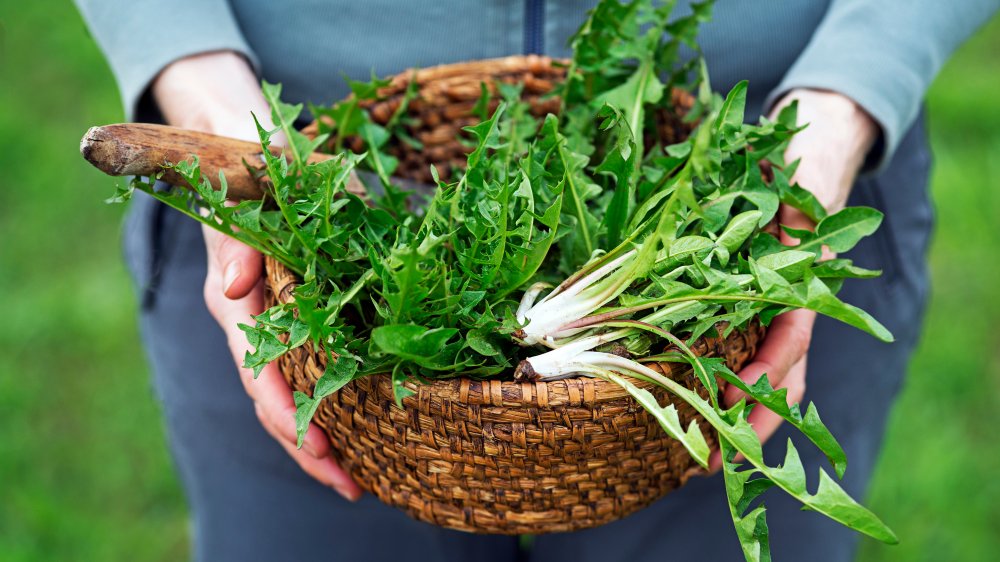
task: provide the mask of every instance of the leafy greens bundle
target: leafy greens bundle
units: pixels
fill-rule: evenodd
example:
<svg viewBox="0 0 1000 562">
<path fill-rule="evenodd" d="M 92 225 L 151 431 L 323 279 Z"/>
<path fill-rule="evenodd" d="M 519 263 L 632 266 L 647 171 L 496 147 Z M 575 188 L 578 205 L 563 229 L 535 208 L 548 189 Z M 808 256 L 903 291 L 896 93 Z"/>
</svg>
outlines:
<svg viewBox="0 0 1000 562">
<path fill-rule="evenodd" d="M 724 99 L 711 91 L 703 62 L 679 63 L 682 43 L 694 48 L 697 25 L 710 17 L 710 2 L 694 4 L 691 15 L 671 19 L 672 3 L 656 7 L 651 0 L 601 1 L 572 40 L 574 55 L 556 95 L 561 98 L 561 113 L 536 119 L 516 84 L 486 88 L 476 110 L 482 122 L 466 129 L 471 145 L 466 166 L 447 180 L 431 169 L 438 187 L 426 205 L 416 205 L 391 180 L 398 162 L 384 150 L 392 142 L 416 142 L 405 135 L 406 105 L 419 93 L 413 87 L 387 124 L 375 124 L 360 104 L 377 98 L 386 81 L 350 82 L 355 95 L 329 109 L 310 108 L 332 122 L 313 140 L 292 128 L 303 107 L 281 102 L 279 86 L 263 84 L 277 129 L 258 128 L 269 179 L 266 199 L 226 205 L 226 187 L 214 191 L 195 160 L 173 166 L 193 189 L 153 190 L 152 181 L 135 180 L 119 199 L 137 189 L 275 258 L 302 278 L 291 303 L 273 306 L 242 327 L 255 350 L 244 362 L 256 372 L 290 350 L 310 342 L 327 354 L 326 370 L 311 395 L 296 393 L 300 439 L 321 401 L 358 376 L 390 372 L 397 403 L 411 393 L 404 382 L 461 376 L 482 378 L 508 375 L 538 380 L 581 375 L 600 377 L 622 386 L 706 468 L 710 452 L 704 431 L 716 431 L 724 459 L 723 472 L 733 520 L 747 560 L 770 560 L 761 492 L 776 485 L 812 509 L 880 540 L 893 543 L 896 537 L 880 520 L 849 497 L 824 470 L 816 493 L 807 492 L 804 470 L 791 441 L 781 467 L 765 465 L 759 440 L 746 418 L 753 407 L 767 407 L 804 433 L 829 459 L 839 478 L 847 467 L 845 455 L 811 404 L 804 413 L 763 377 L 754 385 L 745 384 L 717 358 L 697 358 L 689 346 L 702 335 L 737 330 L 799 307 L 817 311 L 891 342 L 890 333 L 868 314 L 834 296 L 844 279 L 877 276 L 842 259 L 820 260 L 822 246 L 844 253 L 879 226 L 882 214 L 870 208 L 848 208 L 830 216 L 807 190 L 790 182 L 796 163 L 785 163 L 782 153 L 797 129 L 794 104 L 776 119 L 744 124 L 747 82 L 736 85 Z M 656 114 L 674 111 L 672 88 L 694 91 L 697 101 L 684 117 L 692 131 L 684 142 L 665 143 L 655 126 Z M 772 228 L 780 204 L 797 208 L 818 223 L 814 232 L 785 229 L 801 242 L 793 248 L 780 244 Z M 630 382 L 630 378 L 652 382 L 692 405 L 710 426 L 683 426 L 673 406 L 662 408 L 652 394 Z M 687 362 L 709 392 L 707 399 L 642 364 L 653 360 Z M 357 166 L 375 171 L 383 195 L 362 197 L 346 191 L 347 178 Z M 719 379 L 736 386 L 752 400 L 727 409 L 719 403 Z M 309 153 L 332 143 L 336 158 L 310 164 Z M 289 140 L 281 156 L 267 150 L 278 131 Z M 364 140 L 364 154 L 341 150 L 347 137 Z"/>
</svg>

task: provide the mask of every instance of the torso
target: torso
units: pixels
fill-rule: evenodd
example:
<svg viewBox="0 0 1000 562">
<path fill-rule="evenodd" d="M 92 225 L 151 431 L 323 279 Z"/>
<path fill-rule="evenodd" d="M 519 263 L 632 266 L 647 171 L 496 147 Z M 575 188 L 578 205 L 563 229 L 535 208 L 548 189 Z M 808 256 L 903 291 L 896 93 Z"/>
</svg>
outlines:
<svg viewBox="0 0 1000 562">
<path fill-rule="evenodd" d="M 295 3 L 294 11 L 285 3 L 256 0 L 231 0 L 232 8 L 246 38 L 259 59 L 265 80 L 282 83 L 288 100 L 326 104 L 346 96 L 349 91 L 343 77 L 366 81 L 373 70 L 379 76 L 391 75 L 409 68 L 524 53 L 540 46 L 543 53 L 563 58 L 570 54 L 567 43 L 597 0 L 441 0 L 434 2 L 390 0 L 317 0 Z M 748 118 L 756 118 L 765 97 L 778 83 L 806 45 L 826 12 L 828 1 L 774 0 L 767 1 L 717 0 L 712 21 L 703 24 L 698 41 L 705 53 L 714 88 L 723 92 L 741 79 L 749 79 Z M 680 0 L 675 14 L 689 14 L 690 0 Z"/>
</svg>

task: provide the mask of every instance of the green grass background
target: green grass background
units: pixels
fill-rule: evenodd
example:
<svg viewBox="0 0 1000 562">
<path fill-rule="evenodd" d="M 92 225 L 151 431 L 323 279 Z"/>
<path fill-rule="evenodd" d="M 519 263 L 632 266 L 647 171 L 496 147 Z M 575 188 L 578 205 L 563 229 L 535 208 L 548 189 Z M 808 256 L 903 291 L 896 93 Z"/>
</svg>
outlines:
<svg viewBox="0 0 1000 562">
<path fill-rule="evenodd" d="M 134 303 L 119 251 L 120 207 L 101 204 L 115 183 L 89 167 L 77 154 L 79 139 L 88 126 L 122 119 L 112 75 L 69 1 L 19 2 L 0 0 L 0 561 L 71 560 L 176 560 L 186 558 L 188 537 L 184 502 L 171 466 L 137 335 Z M 923 342 L 911 366 L 908 382 L 896 406 L 868 503 L 897 531 L 903 542 L 895 548 L 864 540 L 859 556 L 860 561 L 987 561 L 1000 554 L 1000 328 L 1000 261 L 994 248 L 1000 239 L 1000 21 L 996 18 L 949 61 L 929 93 L 930 129 L 936 160 L 933 183 L 939 226 L 932 249 L 934 290 Z"/>
</svg>

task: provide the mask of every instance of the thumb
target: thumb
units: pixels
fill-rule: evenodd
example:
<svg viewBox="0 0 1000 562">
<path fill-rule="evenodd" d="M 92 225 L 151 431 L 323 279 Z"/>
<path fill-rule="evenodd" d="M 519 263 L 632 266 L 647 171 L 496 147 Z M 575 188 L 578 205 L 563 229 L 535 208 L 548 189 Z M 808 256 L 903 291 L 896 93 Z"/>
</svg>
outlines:
<svg viewBox="0 0 1000 562">
<path fill-rule="evenodd" d="M 244 297 L 256 286 L 262 275 L 263 259 L 260 253 L 244 244 L 209 227 L 202 226 L 208 260 L 208 284 L 216 286 L 210 290 L 220 290 L 228 299 L 239 299 Z"/>
</svg>

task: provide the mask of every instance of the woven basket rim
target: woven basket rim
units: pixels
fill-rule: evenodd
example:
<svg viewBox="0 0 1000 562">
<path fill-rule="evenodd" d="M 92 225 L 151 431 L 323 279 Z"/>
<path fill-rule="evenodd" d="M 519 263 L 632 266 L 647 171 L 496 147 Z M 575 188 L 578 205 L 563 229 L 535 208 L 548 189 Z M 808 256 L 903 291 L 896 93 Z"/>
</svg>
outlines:
<svg viewBox="0 0 1000 562">
<path fill-rule="evenodd" d="M 516 55 L 439 64 L 425 67 L 409 68 L 391 76 L 388 84 L 379 90 L 380 96 L 387 92 L 403 90 L 411 80 L 421 86 L 431 83 L 437 83 L 451 79 L 466 81 L 470 75 L 495 76 L 499 74 L 520 72 L 528 68 L 550 68 L 569 65 L 569 59 L 532 54 Z M 300 131 L 313 139 L 318 133 L 319 120 L 314 120 Z M 355 97 L 352 92 L 344 99 L 351 99 Z"/>
<path fill-rule="evenodd" d="M 440 64 L 424 67 L 410 68 L 391 77 L 391 84 L 398 85 L 404 85 L 412 79 L 419 84 L 423 84 L 431 80 L 441 80 L 449 78 L 460 78 L 466 81 L 470 75 L 482 74 L 495 76 L 505 71 L 516 72 L 526 67 L 539 68 L 550 68 L 558 66 L 567 66 L 571 63 L 570 59 L 533 54 L 520 54 L 499 57 L 479 59 Z"/>
</svg>

